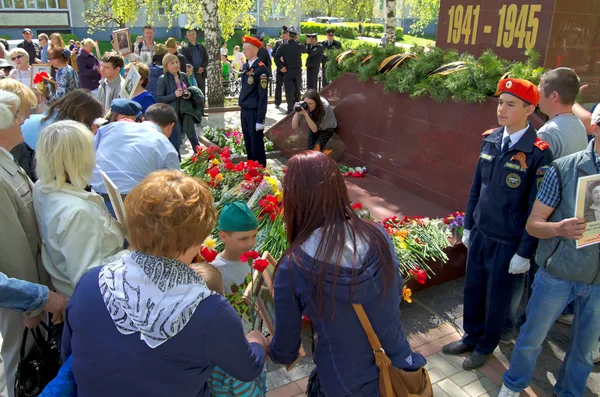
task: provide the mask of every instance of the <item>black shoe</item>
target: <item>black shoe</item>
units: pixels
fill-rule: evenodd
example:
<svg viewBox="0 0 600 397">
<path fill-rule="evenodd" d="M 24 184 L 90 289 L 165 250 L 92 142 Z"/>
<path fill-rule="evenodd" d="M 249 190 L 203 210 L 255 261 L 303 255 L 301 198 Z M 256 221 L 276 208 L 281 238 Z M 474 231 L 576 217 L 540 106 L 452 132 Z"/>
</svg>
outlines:
<svg viewBox="0 0 600 397">
<path fill-rule="evenodd" d="M 463 343 L 462 340 L 458 340 L 460 341 L 455 341 L 443 346 L 442 351 L 444 353 L 450 355 L 457 355 L 461 354 L 465 352 L 469 352 L 474 350 L 474 347 L 471 347 Z"/>
<path fill-rule="evenodd" d="M 487 360 L 489 356 L 490 355 L 484 355 L 480 353 L 476 352 L 473 352 L 463 363 L 463 369 L 468 370 L 472 370 L 477 369 L 483 366 Z"/>
</svg>

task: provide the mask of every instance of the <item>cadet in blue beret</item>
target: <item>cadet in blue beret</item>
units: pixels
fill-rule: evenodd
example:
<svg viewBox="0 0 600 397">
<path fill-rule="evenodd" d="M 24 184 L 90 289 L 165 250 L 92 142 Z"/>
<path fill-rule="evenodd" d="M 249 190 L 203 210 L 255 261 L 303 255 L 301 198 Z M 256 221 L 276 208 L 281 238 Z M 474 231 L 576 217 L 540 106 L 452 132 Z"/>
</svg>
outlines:
<svg viewBox="0 0 600 397">
<path fill-rule="evenodd" d="M 225 293 L 228 294 L 232 293 L 232 285 L 242 285 L 250 271 L 247 263 L 240 260 L 240 257 L 244 252 L 252 250 L 256 243 L 258 224 L 256 217 L 248 207 L 246 203 L 242 201 L 239 201 L 225 204 L 220 214 L 218 224 L 219 236 L 226 248 L 215 259 L 211 264 L 221 271 Z"/>
</svg>

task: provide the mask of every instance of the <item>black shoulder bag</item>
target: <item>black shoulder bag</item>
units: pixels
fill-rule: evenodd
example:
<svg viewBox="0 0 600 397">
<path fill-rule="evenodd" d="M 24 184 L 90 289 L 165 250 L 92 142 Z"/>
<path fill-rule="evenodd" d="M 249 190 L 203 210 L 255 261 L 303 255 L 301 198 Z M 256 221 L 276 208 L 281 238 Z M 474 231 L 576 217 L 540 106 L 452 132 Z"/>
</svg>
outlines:
<svg viewBox="0 0 600 397">
<path fill-rule="evenodd" d="M 47 331 L 47 339 L 43 336 L 39 326 L 34 329 L 30 329 L 37 346 L 25 357 L 25 353 L 28 331 L 26 327 L 23 333 L 23 339 L 20 351 L 20 359 L 16 374 L 15 385 L 15 397 L 33 397 L 38 396 L 49 382 L 55 378 L 62 364 L 62 360 L 58 348 L 52 338 L 50 328 L 43 321 L 39 324 Z"/>
</svg>

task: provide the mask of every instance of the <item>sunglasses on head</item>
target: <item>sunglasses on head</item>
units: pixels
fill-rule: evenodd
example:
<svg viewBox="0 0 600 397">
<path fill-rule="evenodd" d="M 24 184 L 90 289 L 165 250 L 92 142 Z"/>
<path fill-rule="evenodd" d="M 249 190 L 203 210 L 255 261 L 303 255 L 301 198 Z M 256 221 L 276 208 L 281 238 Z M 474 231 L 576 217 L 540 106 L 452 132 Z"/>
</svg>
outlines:
<svg viewBox="0 0 600 397">
<path fill-rule="evenodd" d="M 22 55 L 16 55 L 15 57 L 11 57 L 11 60 L 14 61 L 17 59 L 20 59 L 24 56 Z"/>
</svg>

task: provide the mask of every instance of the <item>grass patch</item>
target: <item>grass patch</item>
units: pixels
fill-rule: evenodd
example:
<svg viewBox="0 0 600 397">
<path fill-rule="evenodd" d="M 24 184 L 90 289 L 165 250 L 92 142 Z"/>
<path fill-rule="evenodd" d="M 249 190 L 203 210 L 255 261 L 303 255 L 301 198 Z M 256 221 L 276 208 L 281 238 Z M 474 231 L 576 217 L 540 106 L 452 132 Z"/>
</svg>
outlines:
<svg viewBox="0 0 600 397">
<path fill-rule="evenodd" d="M 435 46 L 436 42 L 435 40 L 435 36 L 414 36 L 406 34 L 405 33 L 403 40 L 398 41 L 398 42 L 412 45 L 429 46 Z"/>
</svg>

